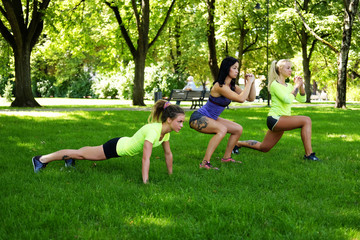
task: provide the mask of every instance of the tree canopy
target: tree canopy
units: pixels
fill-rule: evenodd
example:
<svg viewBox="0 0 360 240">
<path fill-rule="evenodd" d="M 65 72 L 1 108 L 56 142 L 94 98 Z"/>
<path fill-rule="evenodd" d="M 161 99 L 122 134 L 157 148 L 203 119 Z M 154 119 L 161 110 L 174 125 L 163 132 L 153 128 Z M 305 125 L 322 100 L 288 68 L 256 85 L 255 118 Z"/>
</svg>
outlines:
<svg viewBox="0 0 360 240">
<path fill-rule="evenodd" d="M 5 86 L 9 85 L 14 86 L 15 105 L 22 105 L 17 102 L 21 95 L 27 96 L 25 106 L 37 106 L 29 100 L 32 96 L 85 97 L 116 97 L 132 99 L 135 105 L 144 105 L 143 98 L 152 98 L 155 91 L 162 91 L 166 97 L 172 89 L 184 87 L 188 76 L 194 76 L 194 80 L 197 85 L 206 84 L 211 85 L 214 79 L 215 65 L 220 65 L 222 59 L 227 56 L 234 56 L 240 60 L 240 77 L 248 72 L 253 72 L 259 77 L 267 73 L 267 57 L 270 61 L 288 57 L 294 62 L 296 73 L 304 76 L 308 95 L 323 91 L 328 94 L 329 99 L 335 100 L 338 92 L 338 55 L 329 45 L 340 51 L 343 42 L 344 4 L 340 1 L 331 1 L 309 0 L 297 1 L 297 10 L 293 0 L 276 1 L 224 0 L 189 0 L 183 1 L 167 0 L 125 1 L 117 0 L 39 1 L 21 0 L 14 1 L 2 0 L 0 7 L 0 31 L 2 35 L 1 43 L 0 95 L 5 95 Z M 345 71 L 346 79 L 346 100 L 360 100 L 360 55 L 359 34 L 352 34 Z M 27 55 L 19 60 L 19 45 L 26 46 Z M 359 32 L 359 17 L 353 19 L 352 32 Z M 28 58 L 28 77 L 19 67 L 24 65 Z M 261 10 L 255 10 L 256 2 L 260 4 Z M 209 58 L 216 62 L 209 65 Z M 269 16 L 266 10 L 268 1 Z"/>
</svg>

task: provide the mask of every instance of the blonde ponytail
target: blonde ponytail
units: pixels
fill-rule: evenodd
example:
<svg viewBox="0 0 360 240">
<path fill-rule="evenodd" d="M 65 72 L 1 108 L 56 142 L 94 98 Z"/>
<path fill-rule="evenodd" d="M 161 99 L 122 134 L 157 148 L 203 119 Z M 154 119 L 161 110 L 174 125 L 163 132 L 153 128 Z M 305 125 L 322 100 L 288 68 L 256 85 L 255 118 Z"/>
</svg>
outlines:
<svg viewBox="0 0 360 240">
<path fill-rule="evenodd" d="M 270 92 L 270 87 L 273 81 L 276 80 L 276 81 L 279 80 L 279 70 L 283 67 L 285 63 L 290 63 L 292 62 L 288 59 L 282 59 L 278 61 L 275 61 L 277 60 L 272 61 L 269 71 L 268 76 L 268 89 Z"/>
</svg>

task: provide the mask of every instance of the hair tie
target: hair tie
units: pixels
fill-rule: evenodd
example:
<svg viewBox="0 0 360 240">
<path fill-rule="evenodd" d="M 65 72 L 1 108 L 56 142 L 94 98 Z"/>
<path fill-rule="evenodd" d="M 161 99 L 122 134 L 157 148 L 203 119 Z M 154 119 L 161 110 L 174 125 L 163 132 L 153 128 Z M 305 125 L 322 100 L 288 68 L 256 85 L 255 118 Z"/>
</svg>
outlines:
<svg viewBox="0 0 360 240">
<path fill-rule="evenodd" d="M 168 101 L 166 102 L 165 102 L 164 106 L 164 110 L 169 106 L 172 104 Z"/>
</svg>

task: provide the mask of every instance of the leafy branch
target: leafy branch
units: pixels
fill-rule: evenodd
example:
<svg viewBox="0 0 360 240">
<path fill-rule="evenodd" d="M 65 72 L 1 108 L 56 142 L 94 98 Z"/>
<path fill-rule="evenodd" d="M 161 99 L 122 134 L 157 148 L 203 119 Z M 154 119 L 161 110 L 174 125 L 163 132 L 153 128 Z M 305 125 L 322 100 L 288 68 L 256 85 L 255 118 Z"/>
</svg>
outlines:
<svg viewBox="0 0 360 240">
<path fill-rule="evenodd" d="M 336 53 L 338 54 L 340 51 L 330 43 L 325 40 L 316 34 L 310 27 L 306 22 L 305 18 L 304 18 L 299 9 L 297 5 L 297 1 L 295 0 L 294 2 L 294 6 L 296 11 L 300 17 L 306 29 L 318 40 L 326 45 L 332 50 Z"/>
</svg>

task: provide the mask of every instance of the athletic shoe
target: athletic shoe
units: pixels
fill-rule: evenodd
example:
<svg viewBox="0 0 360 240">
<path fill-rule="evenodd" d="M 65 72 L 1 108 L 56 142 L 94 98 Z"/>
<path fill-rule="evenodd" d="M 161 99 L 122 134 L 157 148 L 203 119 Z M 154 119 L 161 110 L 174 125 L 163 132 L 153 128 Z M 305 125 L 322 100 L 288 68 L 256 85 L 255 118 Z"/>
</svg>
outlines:
<svg viewBox="0 0 360 240">
<path fill-rule="evenodd" d="M 65 163 L 65 167 L 71 167 L 75 168 L 75 160 L 73 159 L 64 159 Z"/>
<path fill-rule="evenodd" d="M 220 160 L 225 163 L 229 162 L 238 163 L 243 163 L 241 161 L 237 161 L 233 159 L 231 157 L 229 158 L 225 158 L 227 159 L 223 158 Z"/>
<path fill-rule="evenodd" d="M 242 147 L 239 147 L 235 145 L 235 146 L 232 151 L 233 154 L 239 154 L 239 149 Z"/>
<path fill-rule="evenodd" d="M 47 163 L 43 163 L 39 160 L 41 156 L 36 156 L 32 158 L 33 168 L 34 166 L 34 172 L 37 173 L 42 169 L 46 167 Z"/>
<path fill-rule="evenodd" d="M 210 169 L 219 170 L 217 167 L 212 166 L 210 162 L 206 161 L 203 161 L 200 165 L 199 167 L 202 168 L 204 168 L 208 170 Z"/>
<path fill-rule="evenodd" d="M 322 161 L 317 157 L 316 157 L 314 152 L 312 153 L 308 156 L 304 155 L 304 159 L 307 160 L 318 161 Z"/>
</svg>

